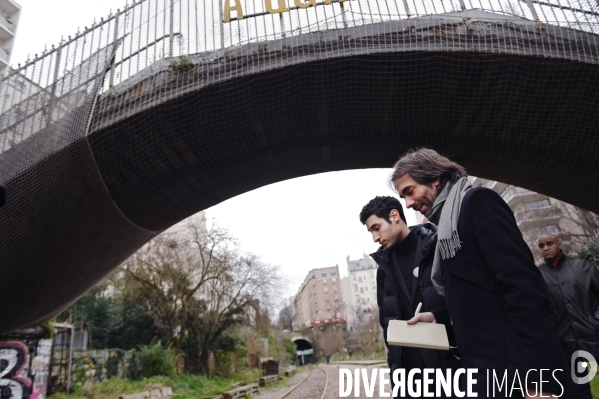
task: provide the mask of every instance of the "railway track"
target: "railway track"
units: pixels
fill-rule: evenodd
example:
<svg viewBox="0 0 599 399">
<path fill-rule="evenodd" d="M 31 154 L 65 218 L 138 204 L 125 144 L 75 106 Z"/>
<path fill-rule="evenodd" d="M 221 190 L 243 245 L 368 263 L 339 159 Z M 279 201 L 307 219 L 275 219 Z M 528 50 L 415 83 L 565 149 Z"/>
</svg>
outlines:
<svg viewBox="0 0 599 399">
<path fill-rule="evenodd" d="M 323 367 L 315 367 L 304 379 L 285 392 L 279 399 L 324 399 L 328 384 L 328 373 Z"/>
</svg>

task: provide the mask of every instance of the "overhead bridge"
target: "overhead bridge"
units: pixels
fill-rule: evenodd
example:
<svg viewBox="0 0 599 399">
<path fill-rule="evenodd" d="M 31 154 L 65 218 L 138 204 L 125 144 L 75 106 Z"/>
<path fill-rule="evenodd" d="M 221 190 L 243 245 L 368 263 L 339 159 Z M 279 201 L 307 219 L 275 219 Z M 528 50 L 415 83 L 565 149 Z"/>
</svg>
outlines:
<svg viewBox="0 0 599 399">
<path fill-rule="evenodd" d="M 528 188 L 599 213 L 599 197 L 592 184 L 599 181 L 599 112 L 599 61 L 597 19 L 590 2 L 587 9 L 571 10 L 560 8 L 561 3 L 519 2 L 521 13 L 492 6 L 430 14 L 412 6 L 409 16 L 399 1 L 378 1 L 379 13 L 372 11 L 375 1 L 355 0 L 229 22 L 207 36 L 187 32 L 199 21 L 176 12 L 173 23 L 167 6 L 159 16 L 145 17 L 158 0 L 139 1 L 5 78 L 0 89 L 0 96 L 18 91 L 19 78 L 27 86 L 18 101 L 4 103 L 0 120 L 0 182 L 7 187 L 7 205 L 0 210 L 1 250 L 0 333 L 44 321 L 69 305 L 155 235 L 187 216 L 252 189 L 294 177 L 330 171 L 391 166 L 405 150 L 416 147 L 430 147 L 461 163 L 471 174 Z M 172 28 L 137 40 L 148 24 L 163 17 Z M 84 57 L 83 39 L 98 45 Z M 384 13 L 380 5 L 394 3 L 396 11 Z M 175 7 L 189 6 L 192 11 L 195 2 L 180 0 Z M 206 51 L 201 41 L 218 44 Z M 42 69 L 50 78 L 34 79 Z M 260 30 L 262 21 L 276 22 Z M 560 14 L 552 20 L 542 16 Z"/>
</svg>

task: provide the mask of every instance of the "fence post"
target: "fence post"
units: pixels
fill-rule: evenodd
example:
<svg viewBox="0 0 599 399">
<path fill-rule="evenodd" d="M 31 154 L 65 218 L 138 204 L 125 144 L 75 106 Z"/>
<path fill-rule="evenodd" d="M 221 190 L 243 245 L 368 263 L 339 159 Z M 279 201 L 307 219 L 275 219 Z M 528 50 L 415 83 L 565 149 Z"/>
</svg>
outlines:
<svg viewBox="0 0 599 399">
<path fill-rule="evenodd" d="M 349 35 L 347 30 L 348 28 L 344 4 L 342 1 L 338 1 L 340 6 L 342 19 L 345 32 L 345 36 Z"/>
<path fill-rule="evenodd" d="M 222 50 L 225 46 L 224 29 L 224 9 L 223 0 L 219 0 L 218 3 L 219 9 L 219 13 L 220 21 L 219 19 L 220 31 L 220 42 L 221 48 Z M 230 0 L 225 0 L 228 1 Z"/>
<path fill-rule="evenodd" d="M 56 54 L 56 58 L 55 67 L 52 85 L 48 107 L 48 112 L 46 120 L 46 127 L 49 127 L 52 121 L 52 116 L 55 102 L 56 102 L 55 98 L 56 96 L 57 82 L 59 74 L 61 60 L 61 56 L 63 47 L 63 42 L 61 42 L 57 50 Z"/>
<path fill-rule="evenodd" d="M 174 0 L 170 0 L 170 22 L 169 43 L 169 58 L 173 57 L 174 34 Z"/>
<path fill-rule="evenodd" d="M 539 22 L 539 19 L 533 4 L 531 0 L 526 0 L 526 3 L 531 12 L 532 15 L 534 20 L 538 22 Z"/>
<path fill-rule="evenodd" d="M 120 8 L 117 12 L 115 19 L 115 26 L 114 30 L 113 39 L 114 55 L 111 64 L 109 80 L 109 91 L 112 91 L 114 86 L 114 79 L 116 64 L 116 51 L 118 36 L 119 26 L 119 22 L 121 13 Z"/>
<path fill-rule="evenodd" d="M 403 0 L 404 5 L 406 12 L 407 17 L 410 18 L 411 15 L 408 2 L 406 1 L 408 0 Z"/>
</svg>

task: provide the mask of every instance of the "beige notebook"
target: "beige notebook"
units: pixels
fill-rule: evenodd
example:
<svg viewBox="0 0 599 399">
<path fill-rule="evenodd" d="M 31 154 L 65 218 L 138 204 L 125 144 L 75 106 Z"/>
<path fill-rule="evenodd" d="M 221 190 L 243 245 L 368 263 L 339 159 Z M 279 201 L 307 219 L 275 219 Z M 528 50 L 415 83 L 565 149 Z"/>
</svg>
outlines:
<svg viewBox="0 0 599 399">
<path fill-rule="evenodd" d="M 409 326 L 404 320 L 391 320 L 388 325 L 387 334 L 387 340 L 390 345 L 430 349 L 445 350 L 449 350 L 449 345 L 448 338 L 444 324 L 421 322 Z"/>
</svg>

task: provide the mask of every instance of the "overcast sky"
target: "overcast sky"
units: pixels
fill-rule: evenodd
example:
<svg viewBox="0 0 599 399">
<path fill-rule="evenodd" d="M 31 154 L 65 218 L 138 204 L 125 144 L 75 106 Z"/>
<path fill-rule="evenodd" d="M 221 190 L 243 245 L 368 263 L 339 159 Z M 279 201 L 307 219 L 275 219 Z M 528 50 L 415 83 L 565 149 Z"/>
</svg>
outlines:
<svg viewBox="0 0 599 399">
<path fill-rule="evenodd" d="M 267 186 L 233 198 L 207 210 L 207 219 L 213 218 L 237 236 L 244 250 L 260 255 L 266 262 L 280 266 L 283 273 L 289 280 L 286 296 L 294 295 L 308 271 L 315 268 L 339 265 L 341 275 L 347 275 L 346 256 L 356 259 L 367 253 L 375 251 L 377 247 L 358 218 L 361 207 L 376 195 L 394 195 L 386 184 L 390 169 L 371 169 L 328 173 L 299 178 Z M 50 46 L 59 42 L 62 36 L 66 37 L 76 32 L 77 28 L 91 25 L 94 20 L 125 6 L 122 0 L 16 0 L 23 6 L 11 62 L 13 66 L 26 60 L 28 54 L 41 53 L 45 45 Z M 415 223 L 414 214 L 410 210 L 407 214 L 409 223 Z"/>
</svg>

